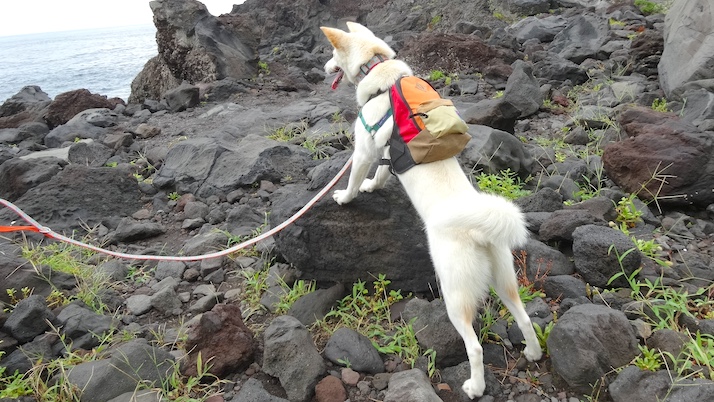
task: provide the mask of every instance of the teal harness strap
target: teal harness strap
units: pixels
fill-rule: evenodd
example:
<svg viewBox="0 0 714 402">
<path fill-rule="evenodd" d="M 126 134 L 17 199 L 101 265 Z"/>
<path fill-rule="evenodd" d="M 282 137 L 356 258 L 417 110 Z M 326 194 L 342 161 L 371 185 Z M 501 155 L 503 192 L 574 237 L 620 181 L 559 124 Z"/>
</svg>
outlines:
<svg viewBox="0 0 714 402">
<path fill-rule="evenodd" d="M 383 118 L 378 121 L 375 125 L 370 126 L 366 121 L 360 110 L 359 117 L 365 129 L 373 136 L 381 127 L 392 115 L 392 109 L 390 108 Z"/>
</svg>

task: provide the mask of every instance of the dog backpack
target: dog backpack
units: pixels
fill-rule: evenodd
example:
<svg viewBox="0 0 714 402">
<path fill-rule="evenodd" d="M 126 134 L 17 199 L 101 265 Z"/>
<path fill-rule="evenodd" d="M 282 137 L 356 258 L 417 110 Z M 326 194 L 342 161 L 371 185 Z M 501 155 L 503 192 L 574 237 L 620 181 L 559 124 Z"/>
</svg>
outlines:
<svg viewBox="0 0 714 402">
<path fill-rule="evenodd" d="M 394 128 L 389 142 L 390 148 L 390 164 L 393 172 L 402 173 L 408 170 L 416 164 L 427 163 L 446 159 L 456 155 L 463 150 L 471 137 L 467 133 L 468 127 L 459 115 L 451 100 L 443 99 L 429 83 L 422 79 L 414 76 L 401 77 L 390 90 L 390 97 L 394 121 Z"/>
</svg>

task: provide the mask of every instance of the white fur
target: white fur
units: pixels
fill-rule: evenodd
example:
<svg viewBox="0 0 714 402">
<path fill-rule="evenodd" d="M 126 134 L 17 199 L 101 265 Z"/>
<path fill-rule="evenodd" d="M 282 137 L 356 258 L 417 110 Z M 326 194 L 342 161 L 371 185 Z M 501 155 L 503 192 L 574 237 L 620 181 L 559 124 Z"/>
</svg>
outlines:
<svg viewBox="0 0 714 402">
<path fill-rule="evenodd" d="M 482 349 L 472 324 L 480 302 L 487 296 L 489 285 L 493 288 L 514 317 L 526 340 L 525 356 L 530 361 L 540 360 L 542 353 L 530 320 L 518 295 L 518 285 L 513 265 L 512 248 L 524 244 L 528 235 L 523 215 L 515 205 L 501 197 L 477 192 L 469 181 L 455 158 L 416 166 L 398 176 L 415 208 L 424 222 L 429 244 L 430 252 L 450 320 L 465 342 L 471 369 L 471 376 L 463 385 L 463 389 L 471 399 L 483 395 L 485 387 Z M 371 192 L 384 186 L 390 175 L 387 166 L 378 166 L 374 179 L 366 179 L 370 166 L 388 153 L 386 146 L 394 124 L 391 118 L 372 136 L 358 119 L 355 125 L 355 147 L 352 167 L 347 189 L 335 191 L 333 197 L 338 204 L 346 204 L 356 197 L 359 192 Z M 348 82 L 356 83 L 359 66 L 370 60 L 377 52 L 393 58 L 394 53 L 383 41 L 375 37 L 367 28 L 355 23 L 348 23 L 349 32 L 328 28 L 322 28 L 335 48 L 332 59 L 325 64 L 325 71 L 331 73 L 342 70 Z M 369 100 L 371 96 L 392 86 L 401 75 L 412 75 L 411 69 L 401 60 L 388 60 L 376 66 L 356 87 L 357 101 L 368 124 L 376 124 L 390 108 L 389 95 L 385 93 Z"/>
</svg>

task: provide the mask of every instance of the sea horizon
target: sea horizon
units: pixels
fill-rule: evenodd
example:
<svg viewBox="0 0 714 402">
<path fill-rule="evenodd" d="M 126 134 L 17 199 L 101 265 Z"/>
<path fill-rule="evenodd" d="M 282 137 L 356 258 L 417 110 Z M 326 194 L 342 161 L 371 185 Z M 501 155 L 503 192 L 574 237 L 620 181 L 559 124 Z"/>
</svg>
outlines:
<svg viewBox="0 0 714 402">
<path fill-rule="evenodd" d="M 91 92 L 109 97 L 118 97 L 126 101 L 130 95 L 130 84 L 149 59 L 158 54 L 155 38 L 156 27 L 152 24 L 134 24 L 132 25 L 0 36 L 0 51 L 4 56 L 0 61 L 0 103 L 5 101 L 26 86 L 33 85 L 39 86 L 51 99 L 61 93 L 78 89 L 87 89 Z"/>
</svg>

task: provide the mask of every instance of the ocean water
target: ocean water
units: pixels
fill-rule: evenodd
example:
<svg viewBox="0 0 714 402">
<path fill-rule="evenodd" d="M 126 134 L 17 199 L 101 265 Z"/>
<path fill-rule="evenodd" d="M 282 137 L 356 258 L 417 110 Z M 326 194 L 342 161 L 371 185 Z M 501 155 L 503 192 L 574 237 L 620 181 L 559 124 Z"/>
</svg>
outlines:
<svg viewBox="0 0 714 402">
<path fill-rule="evenodd" d="M 19 91 L 23 87 L 29 85 L 37 85 L 52 98 L 61 93 L 72 90 L 85 88 L 94 93 L 127 100 L 131 91 L 130 86 L 132 81 L 141 70 L 148 60 L 158 53 L 155 38 L 155 27 L 151 25 L 136 25 L 132 26 L 10 36 L 0 37 L 0 104 Z"/>
</svg>

